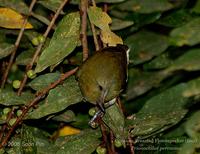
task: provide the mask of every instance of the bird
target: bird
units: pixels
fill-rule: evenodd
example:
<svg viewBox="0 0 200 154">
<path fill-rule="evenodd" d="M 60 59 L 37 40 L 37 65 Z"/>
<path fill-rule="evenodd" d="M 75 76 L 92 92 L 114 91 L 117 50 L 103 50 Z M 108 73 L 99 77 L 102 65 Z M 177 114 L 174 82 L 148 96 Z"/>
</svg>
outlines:
<svg viewBox="0 0 200 154">
<path fill-rule="evenodd" d="M 125 45 L 118 44 L 115 46 L 111 46 L 103 48 L 96 52 L 81 64 L 76 74 L 76 78 L 82 94 L 85 101 L 89 102 L 96 105 L 100 108 L 101 111 L 105 113 L 105 108 L 104 104 L 110 101 L 112 102 L 112 100 L 119 96 L 120 93 L 125 89 L 127 78 L 128 55 L 129 48 Z"/>
</svg>

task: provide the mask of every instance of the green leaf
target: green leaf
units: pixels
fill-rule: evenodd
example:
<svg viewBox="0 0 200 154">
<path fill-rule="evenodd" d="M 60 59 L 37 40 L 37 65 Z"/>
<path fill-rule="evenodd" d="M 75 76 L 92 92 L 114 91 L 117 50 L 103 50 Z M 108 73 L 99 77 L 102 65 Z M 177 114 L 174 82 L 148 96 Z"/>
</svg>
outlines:
<svg viewBox="0 0 200 154">
<path fill-rule="evenodd" d="M 142 108 L 135 116 L 131 121 L 129 119 L 129 128 L 131 124 L 132 128 L 133 126 L 133 130 L 130 132 L 135 136 L 142 136 L 151 134 L 157 132 L 161 132 L 178 123 L 184 117 L 188 110 L 188 109 L 185 108 L 185 106 L 188 101 L 188 99 L 182 96 L 183 91 L 187 88 L 187 84 L 182 83 L 169 89 L 168 89 L 157 95 L 148 100 Z"/>
<path fill-rule="evenodd" d="M 65 109 L 69 106 L 73 104 L 75 104 L 81 101 L 82 100 L 82 96 L 80 90 L 78 86 L 78 84 L 75 79 L 73 75 L 72 77 L 68 78 L 63 84 L 64 85 L 60 85 L 50 91 L 49 94 L 45 100 L 45 102 L 39 106 L 39 107 L 29 114 L 28 118 L 31 119 L 37 119 L 45 116 L 51 114 L 59 112 Z"/>
<path fill-rule="evenodd" d="M 51 154 L 55 154 L 55 153 L 58 149 L 51 143 L 49 139 L 50 135 L 46 132 L 42 130 L 37 128 L 38 127 L 32 127 L 24 125 L 23 124 L 23 128 L 21 128 L 25 130 L 21 130 L 24 134 L 23 136 L 26 137 L 22 139 L 20 135 L 17 135 L 13 136 L 9 142 L 9 143 L 14 146 L 8 148 L 8 150 L 6 149 L 8 154 L 21 154 L 23 149 L 22 150 L 20 145 L 22 141 L 24 144 L 24 148 L 29 147 L 35 144 L 37 147 L 37 153 L 40 154 L 47 154 L 45 153 Z M 23 153 L 23 154 L 27 154 L 28 152 L 27 153 Z M 25 133 L 29 133 L 31 134 L 27 134 Z M 35 154 L 33 153 L 32 153 L 30 154 Z M 27 132 L 24 132 L 25 131 Z"/>
<path fill-rule="evenodd" d="M 46 131 L 42 129 L 39 129 L 36 127 L 25 126 L 26 130 L 27 128 L 30 133 L 31 133 L 34 138 L 35 144 L 36 142 L 37 149 L 37 153 L 40 154 L 47 154 L 45 153 L 51 154 L 55 154 L 58 149 L 54 146 L 53 142 L 50 140 L 49 139 L 51 136 L 51 134 Z M 48 127 L 50 126 L 45 126 Z"/>
<path fill-rule="evenodd" d="M 11 8 L 17 11 L 18 12 L 28 15 L 29 13 L 28 14 L 29 10 L 28 12 L 28 7 L 24 1 L 22 0 L 8 0 L 10 1 L 6 0 L 0 0 L 0 6 L 5 7 Z"/>
<path fill-rule="evenodd" d="M 76 117 L 74 112 L 71 110 L 67 110 L 67 111 L 61 114 L 54 116 L 52 119 L 56 121 L 65 122 L 70 122 L 75 121 Z"/>
<path fill-rule="evenodd" d="M 19 54 L 16 59 L 16 64 L 19 65 L 25 65 L 29 64 L 32 59 L 33 56 L 35 52 L 33 49 L 28 49 L 30 50 L 27 50 Z"/>
<path fill-rule="evenodd" d="M 55 32 L 52 38 L 48 47 L 44 50 L 39 58 L 35 71 L 36 73 L 42 71 L 48 67 L 59 63 L 75 49 L 78 44 L 79 40 L 79 35 L 80 35 L 79 31 L 80 27 L 80 14 L 77 12 L 73 13 L 71 13 L 65 16 L 61 21 L 57 27 Z"/>
<path fill-rule="evenodd" d="M 158 69 L 162 69 L 166 68 L 172 64 L 173 64 L 173 60 L 169 58 L 171 57 L 170 56 L 168 52 L 164 52 L 166 53 L 163 53 L 148 63 L 145 63 L 143 66 L 144 69 L 147 70 Z"/>
<path fill-rule="evenodd" d="M 197 0 L 195 5 L 193 9 L 191 10 L 195 13 L 200 14 L 200 0 Z"/>
<path fill-rule="evenodd" d="M 143 94 L 148 91 L 154 87 L 154 88 L 159 87 L 160 82 L 166 77 L 168 76 L 168 73 L 164 74 L 161 72 L 143 72 L 137 69 L 131 68 L 133 69 L 129 69 L 128 76 L 128 81 L 126 95 L 126 99 L 129 100 L 134 99 L 134 98 Z"/>
<path fill-rule="evenodd" d="M 23 94 L 21 96 L 17 96 L 16 92 L 3 89 L 1 89 L 0 92 L 0 104 L 3 105 L 7 106 L 14 105 L 18 105 L 27 104 L 30 100 L 34 98 L 32 94 L 28 92 L 21 93 Z"/>
<path fill-rule="evenodd" d="M 144 13 L 148 14 L 149 13 L 166 11 L 171 9 L 175 6 L 167 0 L 150 0 L 152 1 L 146 0 L 129 0 L 124 3 L 120 4 L 120 6 L 121 10 L 134 11 L 140 13 Z"/>
<path fill-rule="evenodd" d="M 5 149 L 6 153 L 11 154 L 21 154 L 20 145 L 21 139 L 18 137 L 12 137 L 10 141 L 8 142 L 12 144 L 12 145 L 16 145 L 14 146 L 13 146 L 7 149 Z"/>
<path fill-rule="evenodd" d="M 95 7 L 90 7 L 88 10 L 88 15 L 91 22 L 96 26 L 102 30 L 108 31 L 110 30 L 109 25 L 112 21 L 112 20 L 107 13 L 103 12 L 101 8 Z"/>
<path fill-rule="evenodd" d="M 200 78 L 199 78 L 192 80 L 188 82 L 188 88 L 183 92 L 183 96 L 186 97 L 192 97 L 200 94 Z"/>
<path fill-rule="evenodd" d="M 130 48 L 131 50 L 129 54 L 130 63 L 133 63 L 134 65 L 142 63 L 153 58 L 153 57 L 158 55 L 167 49 L 169 45 L 168 42 L 167 37 L 162 35 L 158 34 L 148 31 L 140 31 L 135 34 L 130 36 L 125 40 L 125 44 L 127 44 Z"/>
<path fill-rule="evenodd" d="M 187 135 L 193 139 L 200 140 L 200 132 L 199 134 L 200 126 L 200 111 L 198 111 L 194 113 L 187 121 L 185 125 L 185 128 Z"/>
<path fill-rule="evenodd" d="M 33 135 L 31 130 L 29 130 L 29 128 L 24 126 L 23 128 L 22 126 L 21 133 L 21 140 L 20 147 L 21 153 L 26 154 L 36 154 L 37 152 L 37 148 L 35 138 Z"/>
<path fill-rule="evenodd" d="M 178 70 L 195 71 L 200 70 L 200 63 L 199 59 L 200 55 L 200 49 L 192 49 L 188 51 L 173 62 L 173 63 L 170 67 L 165 70 L 166 72 L 170 72 Z"/>
<path fill-rule="evenodd" d="M 125 147 L 125 139 L 127 138 L 127 134 L 125 134 L 125 130 L 124 127 L 125 125 L 124 116 L 120 109 L 119 110 L 119 105 L 118 107 L 115 101 L 115 104 L 110 107 L 107 110 L 106 108 L 106 113 L 103 118 L 103 120 L 108 127 L 112 130 L 114 134 L 117 139 L 121 140 L 121 141 L 124 145 Z"/>
<path fill-rule="evenodd" d="M 42 5 L 50 10 L 54 12 L 56 12 L 59 7 L 63 1 L 61 0 L 40 0 L 36 3 L 38 3 Z M 62 10 L 61 14 L 65 13 L 63 11 Z"/>
<path fill-rule="evenodd" d="M 74 153 L 81 154 L 89 154 L 95 151 L 95 150 L 100 143 L 99 137 L 100 138 L 101 136 L 100 131 L 89 129 L 91 130 L 87 130 L 81 131 L 81 133 L 77 135 L 73 135 L 64 137 L 61 137 L 56 140 L 55 144 L 59 149 L 56 154 L 70 154 Z"/>
<path fill-rule="evenodd" d="M 126 0 L 95 0 L 96 3 L 118 3 L 123 2 Z M 80 4 L 80 0 L 71 0 L 70 3 L 75 4 Z"/>
<path fill-rule="evenodd" d="M 132 21 L 121 20 L 116 18 L 112 18 L 112 22 L 111 27 L 110 25 L 111 30 L 120 30 L 128 27 L 133 25 L 135 23 Z"/>
<path fill-rule="evenodd" d="M 10 55 L 12 52 L 14 48 L 14 45 L 9 43 L 4 43 L 0 42 L 0 59 L 1 59 Z"/>
<path fill-rule="evenodd" d="M 56 73 L 49 73 L 42 75 L 39 76 L 30 82 L 28 85 L 29 86 L 33 89 L 37 91 L 39 91 L 43 89 L 52 83 L 59 79 L 60 75 L 60 73 L 58 72 L 54 72 Z"/>
<path fill-rule="evenodd" d="M 88 10 L 88 14 L 90 22 L 94 24 L 96 26 L 101 29 L 101 38 L 102 42 L 109 45 L 110 46 L 114 46 L 118 44 L 123 44 L 123 40 L 117 35 L 110 30 L 109 24 L 113 23 L 112 22 L 112 20 L 109 15 L 105 12 L 103 12 L 101 8 L 94 6 L 90 6 Z"/>
<path fill-rule="evenodd" d="M 170 34 L 170 42 L 175 45 L 177 46 L 181 46 L 186 45 L 192 46 L 197 44 L 200 43 L 200 31 L 199 27 L 200 23 L 200 18 L 196 18 L 192 20 L 186 24 L 180 27 L 173 29 Z"/>
<path fill-rule="evenodd" d="M 199 141 L 194 140 L 190 140 L 188 139 L 186 143 L 182 145 L 182 146 L 177 153 L 178 154 L 196 154 L 199 152 L 197 152 L 200 147 Z"/>
<path fill-rule="evenodd" d="M 166 15 L 167 16 L 162 17 L 157 23 L 161 25 L 163 25 L 169 27 L 178 27 L 183 25 L 192 20 L 193 17 L 190 14 L 188 10 L 180 9 L 182 10 L 178 10 Z"/>
<path fill-rule="evenodd" d="M 141 27 L 148 24 L 153 23 L 161 17 L 161 13 L 158 12 L 149 14 L 142 14 L 133 12 L 125 11 L 127 12 L 119 10 L 120 8 L 120 4 L 115 8 L 117 9 L 111 9 L 109 13 L 116 18 L 119 18 L 123 20 L 121 21 L 130 21 L 128 22 L 132 21 L 133 23 L 132 27 L 136 29 L 137 31 L 137 28 Z M 112 29 L 112 25 L 111 23 L 111 27 Z M 120 24 L 119 22 L 118 24 Z M 114 20 L 113 21 L 114 23 Z"/>
</svg>

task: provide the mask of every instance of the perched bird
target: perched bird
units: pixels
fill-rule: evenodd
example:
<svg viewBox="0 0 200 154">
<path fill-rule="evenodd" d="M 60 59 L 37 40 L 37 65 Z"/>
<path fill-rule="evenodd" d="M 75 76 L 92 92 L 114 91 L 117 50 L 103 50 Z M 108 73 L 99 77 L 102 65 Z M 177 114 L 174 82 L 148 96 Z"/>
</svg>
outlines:
<svg viewBox="0 0 200 154">
<path fill-rule="evenodd" d="M 119 96 L 119 95 L 125 87 L 126 83 L 127 75 L 127 62 L 128 52 L 129 48 L 125 45 L 118 45 L 114 47 L 106 47 L 96 52 L 90 57 L 85 61 L 83 63 L 79 68 L 76 75 L 82 94 L 86 101 L 95 104 L 99 107 L 102 112 L 106 112 L 105 111 L 104 103 L 108 102 Z"/>
</svg>

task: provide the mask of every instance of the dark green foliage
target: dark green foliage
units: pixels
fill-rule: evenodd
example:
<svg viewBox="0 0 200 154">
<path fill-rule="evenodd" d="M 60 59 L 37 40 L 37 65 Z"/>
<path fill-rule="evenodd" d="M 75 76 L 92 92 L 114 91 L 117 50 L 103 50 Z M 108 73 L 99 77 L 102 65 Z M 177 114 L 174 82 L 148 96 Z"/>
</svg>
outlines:
<svg viewBox="0 0 200 154">
<path fill-rule="evenodd" d="M 123 39 L 124 44 L 128 45 L 130 49 L 129 57 L 128 78 L 126 88 L 120 96 L 125 115 L 116 103 L 107 109 L 102 121 L 105 123 L 106 131 L 112 130 L 114 137 L 124 146 L 117 149 L 120 154 L 125 150 L 129 151 L 129 146 L 128 137 L 132 137 L 135 142 L 135 153 L 149 153 L 156 154 L 160 153 L 169 154 L 194 154 L 199 153 L 200 143 L 200 107 L 199 103 L 200 99 L 200 0 L 188 1 L 190 0 L 96 0 L 97 6 L 101 8 L 104 4 L 108 4 L 108 8 L 107 12 L 113 21 L 109 28 Z M 33 45 L 31 41 L 39 36 L 42 36 L 44 31 L 52 18 L 52 14 L 54 14 L 63 0 L 38 0 L 29 19 L 34 28 L 30 30 L 26 30 L 19 45 L 13 66 L 10 72 L 4 89 L 0 89 L 0 130 L 6 122 L 6 117 L 8 113 L 4 113 L 5 108 L 13 108 L 13 118 L 17 118 L 17 110 L 23 110 L 25 106 L 46 88 L 59 79 L 63 73 L 69 71 L 81 62 L 82 51 L 80 38 L 81 17 L 79 11 L 80 0 L 71 0 L 61 12 L 51 32 L 47 38 L 41 54 L 34 64 L 33 71 L 38 74 L 36 78 L 28 80 L 21 96 L 17 95 L 16 90 L 12 86 L 13 80 L 21 80 L 26 71 L 25 66 L 29 64 L 36 50 L 37 45 Z M 24 119 L 22 126 L 16 128 L 11 137 L 4 151 L 8 153 L 27 154 L 31 153 L 48 154 L 74 154 L 78 153 L 86 154 L 93 153 L 98 146 L 104 146 L 100 129 L 93 129 L 89 127 L 88 123 L 90 119 L 88 112 L 94 105 L 84 101 L 78 83 L 73 75 L 45 94 L 38 104 L 30 109 Z M 14 46 L 19 30 L 0 28 L 0 78 L 5 72 L 5 67 L 14 48 Z M 28 15 L 28 6 L 31 1 L 19 0 L 0 0 L 0 7 L 11 8 L 22 14 Z M 55 135 L 60 127 L 65 125 L 69 125 L 80 129 L 80 133 L 68 135 L 63 137 Z M 88 26 L 88 43 L 90 55 L 94 48 L 93 39 L 90 26 Z M 102 27 L 109 29 L 108 25 L 100 23 Z M 99 18 L 98 14 L 93 14 Z M 96 34 L 100 34 L 98 29 Z M 9 131 L 11 126 L 7 126 Z M 105 23 L 109 24 L 109 20 Z M 4 153 L 1 149 L 0 153 Z"/>
</svg>

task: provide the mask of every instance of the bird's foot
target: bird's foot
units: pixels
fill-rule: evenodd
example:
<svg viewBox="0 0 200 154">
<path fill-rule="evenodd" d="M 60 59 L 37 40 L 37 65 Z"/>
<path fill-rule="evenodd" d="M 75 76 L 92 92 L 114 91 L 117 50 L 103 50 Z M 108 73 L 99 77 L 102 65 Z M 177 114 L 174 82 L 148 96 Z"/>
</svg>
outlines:
<svg viewBox="0 0 200 154">
<path fill-rule="evenodd" d="M 103 116 L 104 116 L 105 112 L 103 112 L 100 110 L 98 110 L 89 122 L 89 124 L 92 128 L 96 128 L 98 125 Z"/>
</svg>

